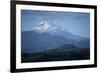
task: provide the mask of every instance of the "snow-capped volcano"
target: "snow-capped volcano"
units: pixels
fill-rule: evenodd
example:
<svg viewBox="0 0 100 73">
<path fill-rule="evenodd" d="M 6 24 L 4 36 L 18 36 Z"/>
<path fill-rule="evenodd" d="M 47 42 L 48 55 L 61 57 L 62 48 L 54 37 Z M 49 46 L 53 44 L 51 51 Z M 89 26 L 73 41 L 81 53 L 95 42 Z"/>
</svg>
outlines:
<svg viewBox="0 0 100 73">
<path fill-rule="evenodd" d="M 47 21 L 43 21 L 41 22 L 35 26 L 34 26 L 32 30 L 36 32 L 43 33 L 44 32 L 51 33 L 58 32 L 58 30 L 64 31 L 64 29 L 63 29 L 59 26 L 52 23 L 50 23 Z"/>
<path fill-rule="evenodd" d="M 67 30 L 65 30 L 60 26 L 53 23 L 51 23 L 47 21 L 43 21 L 33 27 L 32 31 L 40 33 L 47 33 L 51 35 L 57 36 L 61 36 L 67 38 L 68 39 L 72 39 L 73 38 L 73 34 L 71 33 Z"/>
<path fill-rule="evenodd" d="M 31 31 L 23 31 L 22 33 L 22 37 L 21 35 L 22 39 L 22 47 L 25 53 L 26 52 L 41 51 L 41 49 L 44 50 L 55 48 L 59 46 L 61 46 L 65 44 L 67 44 L 68 47 L 68 44 L 74 45 L 74 46 L 82 48 L 88 48 L 90 43 L 89 40 L 89 39 L 83 37 L 79 37 L 79 36 L 73 34 L 65 29 L 65 31 L 61 26 L 51 23 L 50 23 L 47 21 L 43 21 L 38 24 L 36 26 L 35 24 Z M 49 38 L 49 42 L 48 40 Z"/>
<path fill-rule="evenodd" d="M 39 33 L 47 33 L 51 35 L 56 36 L 64 37 L 64 38 L 78 41 L 83 40 L 81 39 L 86 39 L 86 38 L 78 36 L 73 34 L 67 30 L 66 30 L 59 25 L 57 25 L 53 23 L 46 21 L 41 21 L 41 22 L 33 27 L 32 31 Z"/>
</svg>

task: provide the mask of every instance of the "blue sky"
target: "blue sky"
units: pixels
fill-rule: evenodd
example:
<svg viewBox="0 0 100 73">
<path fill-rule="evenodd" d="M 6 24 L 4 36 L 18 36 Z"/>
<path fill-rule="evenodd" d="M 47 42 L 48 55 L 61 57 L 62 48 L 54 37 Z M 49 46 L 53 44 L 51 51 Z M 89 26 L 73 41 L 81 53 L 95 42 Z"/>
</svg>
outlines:
<svg viewBox="0 0 100 73">
<path fill-rule="evenodd" d="M 41 22 L 42 21 L 47 20 L 47 21 L 55 24 L 60 26 L 64 29 L 67 30 L 72 33 L 76 35 L 82 36 L 85 37 L 89 37 L 90 35 L 90 14 L 88 13 L 71 12 L 62 12 L 48 11 L 42 11 L 28 10 L 21 10 L 21 17 L 22 31 L 28 31 L 33 29 L 31 28 L 35 27 L 33 26 Z"/>
</svg>

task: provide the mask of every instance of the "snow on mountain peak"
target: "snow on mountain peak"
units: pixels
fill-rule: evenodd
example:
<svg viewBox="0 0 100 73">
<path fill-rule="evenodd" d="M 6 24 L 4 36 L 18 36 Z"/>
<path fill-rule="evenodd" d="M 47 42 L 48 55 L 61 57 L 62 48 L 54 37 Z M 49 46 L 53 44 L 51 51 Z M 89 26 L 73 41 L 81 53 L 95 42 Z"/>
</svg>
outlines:
<svg viewBox="0 0 100 73">
<path fill-rule="evenodd" d="M 56 36 L 54 35 L 59 36 L 60 36 L 64 37 L 68 39 L 74 39 L 72 38 L 79 40 L 77 39 L 81 39 L 79 37 L 75 36 L 67 30 L 63 29 L 61 26 L 53 24 L 53 23 L 46 21 L 41 21 L 41 22 L 33 27 L 32 31 L 40 33 L 50 33 L 48 34 L 52 35 Z"/>
<path fill-rule="evenodd" d="M 43 27 L 44 27 L 46 30 L 49 26 L 47 21 L 43 21 L 41 22 L 36 26 Z"/>
<path fill-rule="evenodd" d="M 43 21 L 41 22 L 35 26 L 33 27 L 33 31 L 36 31 L 40 33 L 47 32 L 52 33 L 50 32 L 55 32 L 59 29 L 62 30 L 61 27 L 56 25 L 52 23 L 50 23 L 47 21 Z"/>
</svg>

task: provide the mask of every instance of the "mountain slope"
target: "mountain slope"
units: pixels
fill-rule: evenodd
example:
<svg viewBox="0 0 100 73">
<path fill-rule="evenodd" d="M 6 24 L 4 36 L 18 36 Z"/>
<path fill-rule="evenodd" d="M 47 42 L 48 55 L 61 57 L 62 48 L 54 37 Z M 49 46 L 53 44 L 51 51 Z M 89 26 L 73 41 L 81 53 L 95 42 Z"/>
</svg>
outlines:
<svg viewBox="0 0 100 73">
<path fill-rule="evenodd" d="M 37 33 L 32 31 L 28 31 L 26 32 L 22 32 L 22 51 L 27 52 L 31 52 L 42 51 L 46 50 L 50 48 L 56 48 L 56 47 L 64 44 L 67 43 L 67 39 L 59 36 L 53 36 L 49 34 L 45 33 L 40 34 L 42 33 Z"/>
<path fill-rule="evenodd" d="M 44 51 L 50 49 L 55 48 L 59 46 L 61 46 L 65 44 L 71 44 L 77 47 L 82 48 L 89 48 L 90 46 L 90 42 L 88 38 L 81 37 L 76 35 L 74 35 L 68 31 L 64 30 L 61 26 L 56 25 L 52 23 L 50 23 L 47 21 L 43 21 L 39 23 L 40 24 L 35 25 L 31 31 L 22 31 L 22 35 L 21 37 L 22 41 L 21 39 L 22 43 L 21 41 L 22 47 L 22 52 L 30 52 L 28 53 L 33 52 Z"/>
</svg>

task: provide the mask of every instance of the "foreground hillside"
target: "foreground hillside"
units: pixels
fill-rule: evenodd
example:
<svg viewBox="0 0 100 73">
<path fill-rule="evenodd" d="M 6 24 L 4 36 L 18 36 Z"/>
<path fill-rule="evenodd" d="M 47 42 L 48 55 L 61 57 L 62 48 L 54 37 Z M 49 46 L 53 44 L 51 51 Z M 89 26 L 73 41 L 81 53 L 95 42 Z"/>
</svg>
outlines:
<svg viewBox="0 0 100 73">
<path fill-rule="evenodd" d="M 85 49 L 81 48 L 83 49 L 79 48 L 82 50 L 73 50 L 75 49 L 71 50 L 68 50 L 56 48 L 57 49 L 47 50 L 43 52 L 35 52 L 30 54 L 26 53 L 22 53 L 22 62 L 25 62 L 23 63 L 28 62 L 39 62 L 52 61 L 58 61 L 71 60 L 83 60 L 90 59 L 90 52 L 89 48 L 83 48 Z"/>
</svg>

